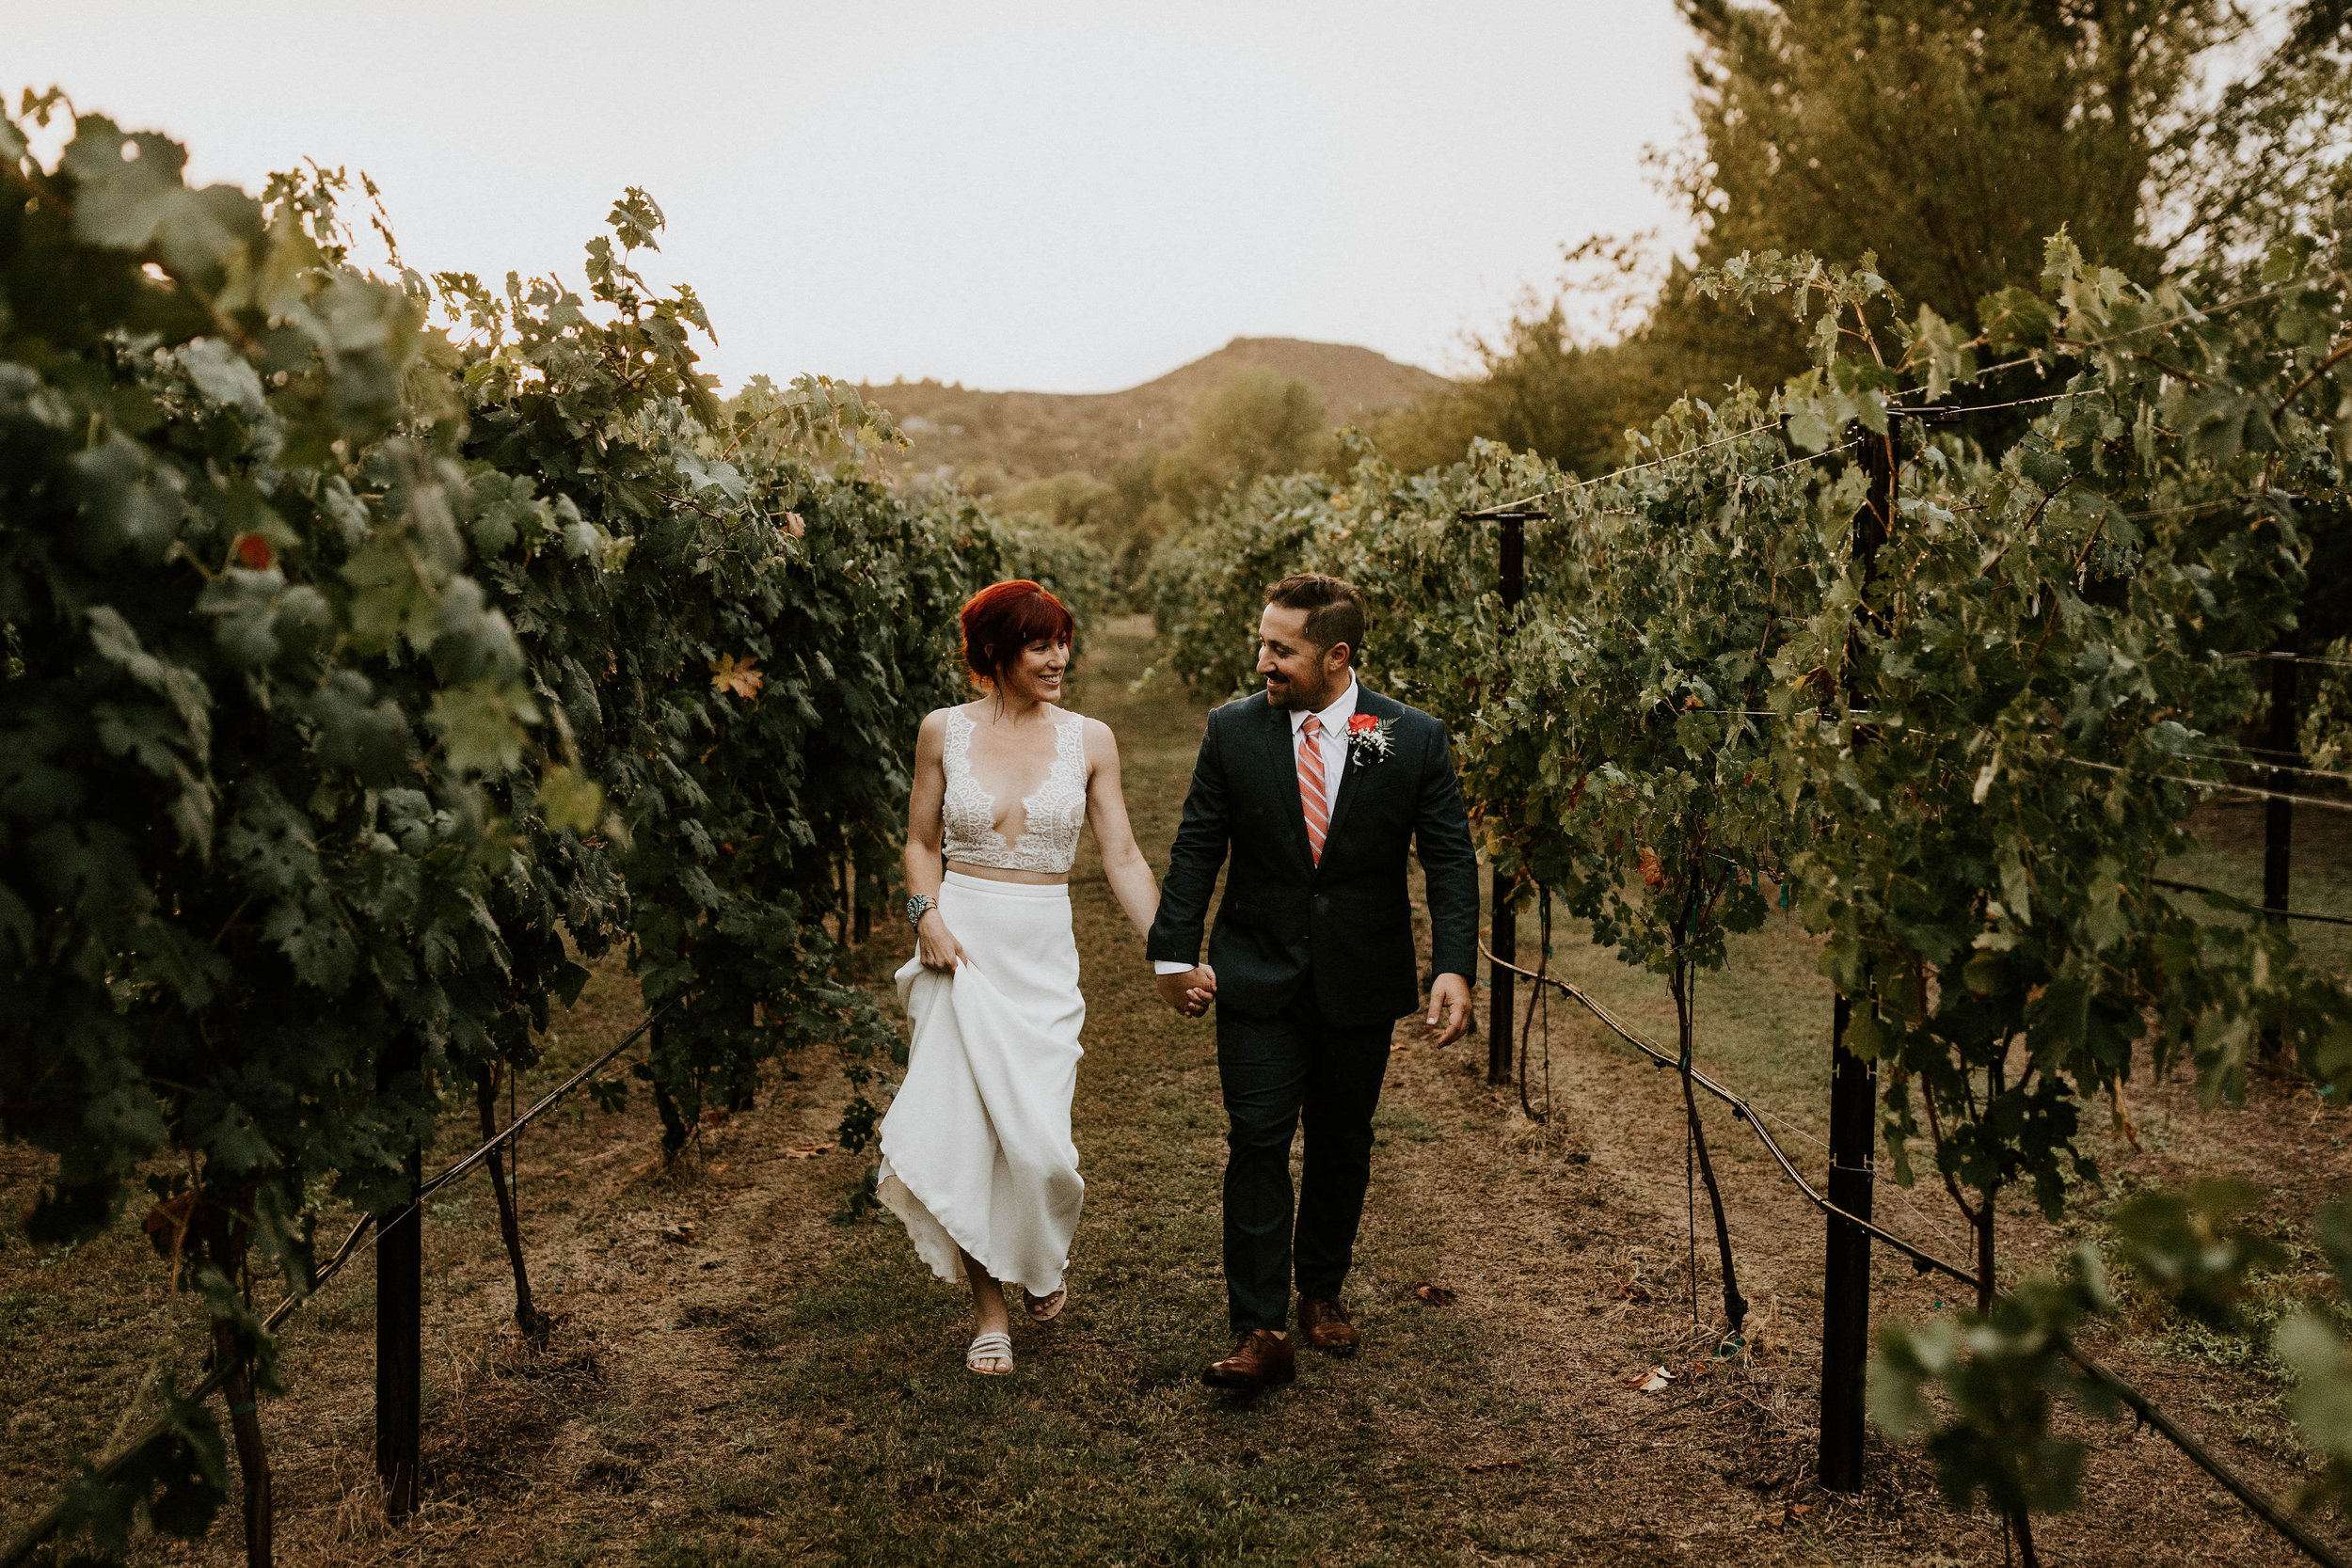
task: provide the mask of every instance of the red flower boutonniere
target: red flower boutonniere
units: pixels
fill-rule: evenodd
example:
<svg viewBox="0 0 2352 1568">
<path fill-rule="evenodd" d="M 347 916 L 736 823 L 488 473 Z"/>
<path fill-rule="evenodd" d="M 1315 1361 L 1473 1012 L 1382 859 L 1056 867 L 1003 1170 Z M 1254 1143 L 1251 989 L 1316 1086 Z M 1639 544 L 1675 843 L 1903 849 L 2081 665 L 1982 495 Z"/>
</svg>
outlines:
<svg viewBox="0 0 2352 1568">
<path fill-rule="evenodd" d="M 1395 720 L 1376 717 L 1368 713 L 1359 712 L 1351 717 L 1346 726 L 1349 744 L 1357 765 L 1363 766 L 1384 759 L 1390 754 Z"/>
</svg>

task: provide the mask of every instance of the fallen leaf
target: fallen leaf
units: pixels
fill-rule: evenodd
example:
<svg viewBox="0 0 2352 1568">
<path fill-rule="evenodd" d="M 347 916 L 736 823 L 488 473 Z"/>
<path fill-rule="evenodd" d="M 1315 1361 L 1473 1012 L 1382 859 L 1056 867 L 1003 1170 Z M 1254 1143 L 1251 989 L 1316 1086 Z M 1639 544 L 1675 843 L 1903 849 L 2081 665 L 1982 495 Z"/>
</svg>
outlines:
<svg viewBox="0 0 2352 1568">
<path fill-rule="evenodd" d="M 1657 1392 L 1666 1387 L 1676 1375 L 1662 1365 L 1655 1365 L 1646 1373 L 1628 1381 L 1626 1386 L 1644 1392 Z"/>
<path fill-rule="evenodd" d="M 691 1244 L 696 1239 L 697 1226 L 691 1222 L 664 1228 L 660 1233 L 661 1239 L 677 1244 Z"/>
<path fill-rule="evenodd" d="M 783 1151 L 787 1159 L 808 1159 L 827 1153 L 838 1146 L 829 1142 L 818 1142 L 790 1148 Z"/>
<path fill-rule="evenodd" d="M 567 1180 L 575 1179 L 577 1173 L 570 1169 L 564 1169 L 554 1173 L 555 1179 Z"/>
<path fill-rule="evenodd" d="M 1518 1460 L 1505 1460 L 1481 1464 L 1472 1464 L 1466 1466 L 1468 1473 L 1475 1474 L 1524 1468 L 1524 1462 Z"/>
<path fill-rule="evenodd" d="M 729 1118 L 730 1113 L 724 1109 L 716 1107 L 704 1110 L 701 1119 L 704 1126 L 714 1126 L 723 1125 Z"/>
<path fill-rule="evenodd" d="M 1446 1307 L 1454 1304 L 1457 1298 L 1454 1291 L 1432 1282 L 1422 1281 L 1413 1287 L 1411 1293 L 1423 1302 L 1434 1307 Z"/>
<path fill-rule="evenodd" d="M 757 660 L 755 656 L 745 656 L 740 660 L 730 655 L 710 663 L 712 689 L 731 691 L 741 700 L 748 702 L 757 697 L 764 684 L 764 675 L 755 668 Z"/>
</svg>

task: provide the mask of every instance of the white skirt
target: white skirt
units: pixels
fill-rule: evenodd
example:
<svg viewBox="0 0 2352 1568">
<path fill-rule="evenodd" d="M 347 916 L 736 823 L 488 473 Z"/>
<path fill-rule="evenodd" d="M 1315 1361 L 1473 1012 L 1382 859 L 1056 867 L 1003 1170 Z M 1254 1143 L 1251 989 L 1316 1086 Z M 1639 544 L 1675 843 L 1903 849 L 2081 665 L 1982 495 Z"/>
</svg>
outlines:
<svg viewBox="0 0 2352 1568">
<path fill-rule="evenodd" d="M 1070 1131 L 1084 1009 L 1067 886 L 994 881 L 948 871 L 940 892 L 940 913 L 963 950 L 964 961 L 952 974 L 926 968 L 914 957 L 894 977 L 914 1026 L 908 1072 L 880 1129 L 879 1196 L 904 1225 L 919 1255 L 944 1281 L 964 1281 L 959 1247 L 998 1279 L 1044 1296 L 1060 1286 L 1085 1189 Z"/>
</svg>

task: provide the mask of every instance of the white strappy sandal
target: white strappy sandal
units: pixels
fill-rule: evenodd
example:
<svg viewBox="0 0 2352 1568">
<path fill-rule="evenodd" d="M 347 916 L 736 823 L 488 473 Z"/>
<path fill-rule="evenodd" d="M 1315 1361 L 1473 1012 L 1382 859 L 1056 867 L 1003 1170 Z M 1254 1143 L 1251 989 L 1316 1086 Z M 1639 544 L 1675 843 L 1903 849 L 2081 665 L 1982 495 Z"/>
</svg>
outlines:
<svg viewBox="0 0 2352 1568">
<path fill-rule="evenodd" d="M 966 1368 L 977 1374 L 987 1376 L 1008 1375 L 1014 1370 L 1011 1340 L 1009 1333 L 998 1331 L 978 1335 L 973 1340 L 967 1352 Z M 983 1362 L 1002 1362 L 1001 1366 L 983 1366 Z"/>
<path fill-rule="evenodd" d="M 1068 1291 L 1065 1286 L 1043 1297 L 1026 1293 L 1026 1312 L 1032 1321 L 1041 1323 L 1052 1322 L 1061 1312 L 1068 1299 Z"/>
</svg>

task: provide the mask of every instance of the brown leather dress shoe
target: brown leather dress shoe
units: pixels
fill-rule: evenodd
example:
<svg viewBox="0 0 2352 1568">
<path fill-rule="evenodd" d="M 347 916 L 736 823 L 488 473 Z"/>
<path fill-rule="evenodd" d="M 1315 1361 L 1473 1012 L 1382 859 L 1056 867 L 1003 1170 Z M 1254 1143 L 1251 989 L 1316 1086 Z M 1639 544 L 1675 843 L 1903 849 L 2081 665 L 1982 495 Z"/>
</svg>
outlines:
<svg viewBox="0 0 2352 1568">
<path fill-rule="evenodd" d="M 1352 1356 L 1361 1346 L 1361 1334 L 1349 1321 L 1344 1310 L 1336 1300 L 1301 1295 L 1298 1302 L 1298 1320 L 1302 1338 L 1309 1348 L 1337 1356 Z"/>
<path fill-rule="evenodd" d="M 1295 1353 L 1288 1339 L 1272 1330 L 1253 1330 L 1238 1336 L 1232 1353 L 1205 1368 L 1201 1375 L 1202 1382 L 1210 1386 L 1254 1393 L 1273 1384 L 1289 1382 L 1295 1376 Z"/>
</svg>

